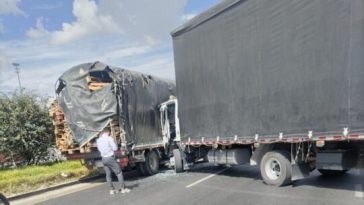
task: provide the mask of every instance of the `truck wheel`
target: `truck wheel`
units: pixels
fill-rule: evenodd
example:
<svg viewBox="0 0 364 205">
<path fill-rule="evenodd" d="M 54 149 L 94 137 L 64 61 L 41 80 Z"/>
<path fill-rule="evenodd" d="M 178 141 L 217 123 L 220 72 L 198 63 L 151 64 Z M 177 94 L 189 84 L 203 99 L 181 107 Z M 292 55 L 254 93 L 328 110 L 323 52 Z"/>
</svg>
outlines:
<svg viewBox="0 0 364 205">
<path fill-rule="evenodd" d="M 145 169 L 145 162 L 140 162 L 139 163 L 138 162 L 136 166 L 138 173 L 142 176 L 147 176 L 147 173 Z"/>
<path fill-rule="evenodd" d="M 318 169 L 318 170 L 322 175 L 327 176 L 337 176 L 345 174 L 348 170 L 330 170 L 322 169 Z"/>
<path fill-rule="evenodd" d="M 279 150 L 275 151 L 267 152 L 263 157 L 261 161 L 260 167 L 261 175 L 265 183 L 270 185 L 277 186 L 281 186 L 289 184 L 291 181 L 291 175 L 292 173 L 289 154 L 287 152 L 283 151 L 277 151 Z"/>
<path fill-rule="evenodd" d="M 175 163 L 174 168 L 176 173 L 180 173 L 183 172 L 183 163 L 181 153 L 179 149 L 174 149 L 173 151 L 173 155 Z"/>
<path fill-rule="evenodd" d="M 159 169 L 159 156 L 157 152 L 153 150 L 149 152 L 148 151 L 146 158 L 145 165 L 144 169 L 145 169 L 147 175 L 153 175 L 157 173 L 158 173 Z"/>
</svg>

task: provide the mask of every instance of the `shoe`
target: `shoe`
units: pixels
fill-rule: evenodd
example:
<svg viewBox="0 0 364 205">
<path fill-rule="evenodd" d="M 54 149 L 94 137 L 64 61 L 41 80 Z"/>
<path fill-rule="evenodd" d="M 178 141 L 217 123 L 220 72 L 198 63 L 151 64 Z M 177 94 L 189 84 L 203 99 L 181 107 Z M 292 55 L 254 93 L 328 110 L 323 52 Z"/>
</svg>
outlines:
<svg viewBox="0 0 364 205">
<path fill-rule="evenodd" d="M 117 193 L 117 191 L 115 190 L 110 190 L 110 195 L 113 195 Z"/>
<path fill-rule="evenodd" d="M 131 190 L 127 188 L 123 188 L 125 189 L 121 189 L 120 192 L 123 193 L 129 193 Z"/>
</svg>

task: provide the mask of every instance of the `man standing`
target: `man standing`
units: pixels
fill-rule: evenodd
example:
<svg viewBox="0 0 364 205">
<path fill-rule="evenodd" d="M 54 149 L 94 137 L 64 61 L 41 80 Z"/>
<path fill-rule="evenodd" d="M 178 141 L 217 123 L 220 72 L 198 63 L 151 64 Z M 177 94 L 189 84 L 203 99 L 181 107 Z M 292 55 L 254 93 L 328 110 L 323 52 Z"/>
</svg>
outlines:
<svg viewBox="0 0 364 205">
<path fill-rule="evenodd" d="M 113 139 L 110 135 L 110 128 L 106 127 L 101 132 L 99 137 L 96 141 L 97 147 L 99 151 L 101 154 L 103 164 L 106 175 L 106 180 L 110 187 L 111 188 L 110 193 L 112 195 L 119 192 L 119 191 L 122 193 L 126 193 L 130 192 L 130 189 L 126 188 L 124 183 L 123 174 L 121 168 L 119 164 L 116 160 L 113 152 L 117 150 L 117 146 Z M 116 191 L 113 185 L 111 175 L 111 171 L 117 176 L 120 187 L 120 189 Z"/>
</svg>

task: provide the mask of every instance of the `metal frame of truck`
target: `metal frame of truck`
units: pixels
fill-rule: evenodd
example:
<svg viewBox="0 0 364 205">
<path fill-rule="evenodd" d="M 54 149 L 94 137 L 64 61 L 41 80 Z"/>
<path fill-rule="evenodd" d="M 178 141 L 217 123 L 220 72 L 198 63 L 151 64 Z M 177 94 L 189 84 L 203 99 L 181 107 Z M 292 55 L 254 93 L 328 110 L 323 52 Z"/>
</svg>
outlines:
<svg viewBox="0 0 364 205">
<path fill-rule="evenodd" d="M 218 165 L 224 165 L 231 166 L 244 164 L 259 165 L 263 179 L 267 184 L 279 186 L 288 184 L 295 180 L 301 179 L 309 175 L 310 172 L 317 169 L 324 175 L 337 175 L 342 174 L 355 167 L 359 168 L 364 167 L 364 133 L 350 133 L 347 128 L 343 128 L 341 135 L 326 135 L 316 134 L 312 131 L 308 131 L 307 135 L 287 136 L 282 133 L 270 136 L 260 136 L 258 135 L 246 137 L 234 136 L 230 138 L 221 138 L 217 135 L 215 140 L 205 140 L 203 136 L 200 140 L 182 140 L 179 131 L 179 123 L 176 124 L 177 135 L 172 138 L 176 145 L 173 151 L 174 157 L 172 162 L 177 173 L 192 168 L 194 164 L 208 162 Z M 173 106 L 178 114 L 178 103 L 177 99 L 173 99 L 162 104 L 163 111 L 169 106 Z M 164 136 L 165 139 L 170 139 L 169 122 L 170 118 L 165 118 L 163 128 L 165 129 Z M 176 113 L 174 121 L 179 122 L 178 116 Z"/>
</svg>

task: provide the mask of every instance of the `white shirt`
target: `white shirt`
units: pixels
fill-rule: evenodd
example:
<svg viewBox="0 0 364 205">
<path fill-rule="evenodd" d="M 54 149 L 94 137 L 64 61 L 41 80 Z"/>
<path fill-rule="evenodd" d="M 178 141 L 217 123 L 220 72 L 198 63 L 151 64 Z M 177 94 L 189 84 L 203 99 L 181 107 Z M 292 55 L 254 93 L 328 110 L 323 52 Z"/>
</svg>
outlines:
<svg viewBox="0 0 364 205">
<path fill-rule="evenodd" d="M 96 140 L 97 148 L 101 154 L 102 157 L 110 157 L 114 155 L 114 151 L 118 150 L 117 149 L 117 146 L 113 139 L 108 135 L 107 134 L 103 134 Z"/>
</svg>

